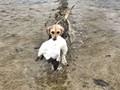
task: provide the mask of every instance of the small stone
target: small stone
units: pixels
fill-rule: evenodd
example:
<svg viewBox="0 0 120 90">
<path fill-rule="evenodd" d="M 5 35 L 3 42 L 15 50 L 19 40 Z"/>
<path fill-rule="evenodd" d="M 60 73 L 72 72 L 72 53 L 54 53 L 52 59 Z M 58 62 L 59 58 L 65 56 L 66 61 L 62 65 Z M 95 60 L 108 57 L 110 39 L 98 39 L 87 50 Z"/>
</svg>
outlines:
<svg viewBox="0 0 120 90">
<path fill-rule="evenodd" d="M 97 85 L 104 87 L 109 86 L 109 85 L 110 84 L 105 81 L 101 79 L 93 79 L 94 83 Z"/>
<path fill-rule="evenodd" d="M 111 57 L 111 55 L 105 55 L 105 57 Z"/>
</svg>

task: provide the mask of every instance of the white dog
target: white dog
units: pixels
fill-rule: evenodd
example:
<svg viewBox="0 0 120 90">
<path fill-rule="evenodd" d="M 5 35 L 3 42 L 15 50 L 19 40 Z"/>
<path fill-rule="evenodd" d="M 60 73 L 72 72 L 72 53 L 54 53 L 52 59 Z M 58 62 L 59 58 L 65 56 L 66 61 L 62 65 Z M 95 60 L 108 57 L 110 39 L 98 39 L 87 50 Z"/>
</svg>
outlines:
<svg viewBox="0 0 120 90">
<path fill-rule="evenodd" d="M 68 50 L 67 44 L 65 39 L 60 36 L 58 36 L 57 35 L 56 40 L 53 40 L 52 38 L 44 42 L 39 49 L 38 53 L 38 57 L 37 57 L 36 61 L 41 57 L 39 56 L 43 56 L 50 64 L 51 62 L 54 68 L 55 71 L 58 67 L 59 65 L 60 60 L 63 65 L 67 65 L 66 55 Z M 62 50 L 62 54 L 61 56 L 61 52 Z"/>
</svg>

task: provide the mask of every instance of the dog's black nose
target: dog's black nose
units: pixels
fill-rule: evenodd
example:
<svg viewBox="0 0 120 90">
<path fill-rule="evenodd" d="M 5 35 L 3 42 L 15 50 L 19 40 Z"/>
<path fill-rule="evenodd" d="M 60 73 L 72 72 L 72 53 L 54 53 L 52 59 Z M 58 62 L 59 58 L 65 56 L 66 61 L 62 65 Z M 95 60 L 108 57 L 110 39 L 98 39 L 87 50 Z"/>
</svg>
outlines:
<svg viewBox="0 0 120 90">
<path fill-rule="evenodd" d="M 56 37 L 54 37 L 53 39 L 55 42 L 56 38 Z"/>
</svg>

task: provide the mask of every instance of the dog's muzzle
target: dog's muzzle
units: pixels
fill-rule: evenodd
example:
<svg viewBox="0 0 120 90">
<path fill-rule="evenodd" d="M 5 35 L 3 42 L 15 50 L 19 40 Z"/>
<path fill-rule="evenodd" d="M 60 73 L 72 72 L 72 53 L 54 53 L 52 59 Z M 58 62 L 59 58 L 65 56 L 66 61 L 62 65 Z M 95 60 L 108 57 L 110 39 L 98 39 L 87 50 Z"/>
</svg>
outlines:
<svg viewBox="0 0 120 90">
<path fill-rule="evenodd" d="M 55 37 L 53 38 L 54 42 L 57 38 Z"/>
</svg>

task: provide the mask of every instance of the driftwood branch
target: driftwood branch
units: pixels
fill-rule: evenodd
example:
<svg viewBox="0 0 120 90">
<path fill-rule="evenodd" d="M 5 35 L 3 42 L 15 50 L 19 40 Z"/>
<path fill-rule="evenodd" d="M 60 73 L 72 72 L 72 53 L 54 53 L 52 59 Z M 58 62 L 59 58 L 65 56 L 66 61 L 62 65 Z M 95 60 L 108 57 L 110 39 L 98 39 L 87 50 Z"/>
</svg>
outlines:
<svg viewBox="0 0 120 90">
<path fill-rule="evenodd" d="M 59 20 L 55 23 L 57 24 L 63 20 L 65 21 L 66 19 L 68 22 L 68 17 L 72 10 L 76 5 L 78 2 L 76 2 L 70 9 L 66 11 L 65 15 Z"/>
</svg>

